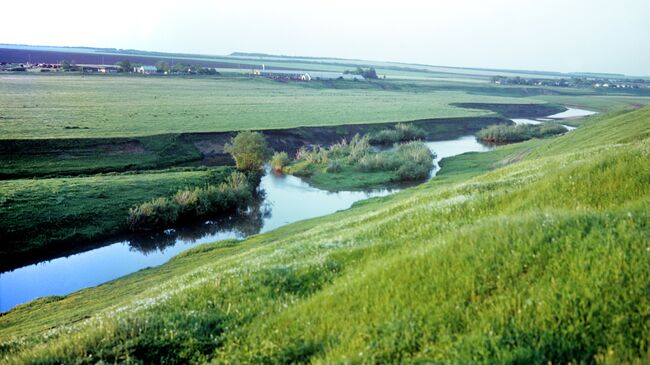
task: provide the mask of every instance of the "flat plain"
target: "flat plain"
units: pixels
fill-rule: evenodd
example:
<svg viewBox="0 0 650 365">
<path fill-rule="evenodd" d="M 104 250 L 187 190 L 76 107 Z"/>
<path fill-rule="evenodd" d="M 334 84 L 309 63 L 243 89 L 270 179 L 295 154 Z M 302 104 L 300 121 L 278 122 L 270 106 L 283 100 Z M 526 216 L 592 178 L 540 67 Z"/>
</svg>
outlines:
<svg viewBox="0 0 650 365">
<path fill-rule="evenodd" d="M 46 76 L 0 75 L 0 139 L 48 138 L 122 137 L 187 132 L 210 132 L 255 129 L 267 129 L 348 124 L 392 122 L 434 118 L 450 118 L 489 115 L 489 111 L 458 108 L 449 104 L 467 102 L 498 103 L 544 103 L 537 100 L 511 97 L 470 94 L 458 88 L 451 90 L 445 87 L 436 88 L 436 84 L 416 84 L 410 87 L 395 83 L 387 83 L 388 90 L 381 89 L 383 84 L 374 85 L 365 83 L 343 82 L 334 88 L 318 83 L 284 83 L 260 79 L 238 78 L 180 78 L 59 75 Z"/>
</svg>

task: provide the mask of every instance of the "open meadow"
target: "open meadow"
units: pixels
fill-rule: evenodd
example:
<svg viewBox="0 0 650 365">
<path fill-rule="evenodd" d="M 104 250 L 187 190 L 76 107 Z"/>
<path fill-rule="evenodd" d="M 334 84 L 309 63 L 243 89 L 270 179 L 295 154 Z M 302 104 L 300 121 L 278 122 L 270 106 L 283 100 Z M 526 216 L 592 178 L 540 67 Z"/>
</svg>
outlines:
<svg viewBox="0 0 650 365">
<path fill-rule="evenodd" d="M 253 129 L 273 129 L 294 127 L 407 121 L 420 119 L 486 116 L 492 112 L 454 107 L 449 104 L 468 102 L 495 103 L 544 103 L 540 100 L 500 96 L 468 94 L 459 84 L 450 90 L 446 85 L 386 83 L 388 90 L 363 82 L 342 82 L 343 86 L 330 87 L 322 83 L 277 82 L 261 79 L 237 78 L 185 78 L 58 75 L 46 76 L 0 75 L 0 139 L 30 139 L 139 136 L 183 132 L 212 132 Z"/>
</svg>

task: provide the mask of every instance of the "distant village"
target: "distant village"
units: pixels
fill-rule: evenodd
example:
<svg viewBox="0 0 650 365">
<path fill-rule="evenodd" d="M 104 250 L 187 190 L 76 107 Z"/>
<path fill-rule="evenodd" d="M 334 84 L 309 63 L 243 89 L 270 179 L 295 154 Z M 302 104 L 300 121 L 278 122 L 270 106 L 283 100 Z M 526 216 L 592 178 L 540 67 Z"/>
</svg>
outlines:
<svg viewBox="0 0 650 365">
<path fill-rule="evenodd" d="M 149 75 L 158 74 L 168 75 L 169 74 L 204 74 L 219 75 L 215 68 L 206 67 L 181 63 L 171 66 L 163 61 L 158 62 L 155 66 L 138 64 L 125 60 L 114 65 L 90 64 L 79 64 L 69 61 L 64 60 L 57 64 L 39 63 L 10 63 L 0 62 L 0 71 L 11 72 L 73 72 L 89 74 L 97 73 L 102 74 L 125 73 L 132 73 Z"/>
<path fill-rule="evenodd" d="M 623 77 L 619 78 L 615 77 L 581 76 L 575 76 L 567 79 L 563 78 L 559 79 L 523 78 L 518 76 L 512 77 L 500 76 L 496 76 L 491 79 L 493 84 L 500 85 L 519 85 L 542 86 L 568 87 L 579 88 L 631 89 L 650 88 L 650 80 L 646 79 L 632 79 Z"/>
<path fill-rule="evenodd" d="M 154 65 L 146 65 L 134 63 L 125 60 L 113 65 L 89 64 L 79 64 L 64 60 L 57 64 L 42 63 L 12 63 L 0 62 L 0 72 L 44 72 L 70 72 L 88 74 L 106 74 L 129 73 L 147 75 L 220 75 L 216 68 L 181 63 L 171 64 L 165 61 L 159 61 Z M 267 69 L 265 65 L 261 65 L 261 68 L 252 68 L 249 73 L 243 73 L 253 77 L 258 77 L 281 81 L 343 80 L 354 81 L 362 81 L 368 79 L 378 79 L 377 73 L 374 68 L 349 70 L 341 72 L 308 71 Z"/>
</svg>

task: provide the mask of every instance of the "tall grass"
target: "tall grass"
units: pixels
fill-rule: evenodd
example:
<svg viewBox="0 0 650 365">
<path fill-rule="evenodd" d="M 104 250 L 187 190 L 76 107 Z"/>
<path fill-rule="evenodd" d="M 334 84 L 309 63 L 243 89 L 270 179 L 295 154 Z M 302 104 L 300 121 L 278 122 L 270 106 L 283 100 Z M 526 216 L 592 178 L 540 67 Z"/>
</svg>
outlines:
<svg viewBox="0 0 650 365">
<path fill-rule="evenodd" d="M 476 134 L 477 138 L 484 142 L 500 144 L 518 142 L 528 140 L 534 138 L 543 138 L 564 133 L 567 132 L 567 128 L 561 125 L 552 123 L 541 123 L 543 124 L 532 125 L 528 124 L 508 125 L 493 125 L 481 130 Z"/>
<path fill-rule="evenodd" d="M 285 152 L 275 152 L 272 157 L 271 160 L 271 167 L 274 171 L 278 173 L 282 173 L 284 169 L 290 162 L 289 155 Z"/>
<path fill-rule="evenodd" d="M 128 228 L 134 231 L 157 229 L 167 227 L 179 220 L 199 217 L 209 214 L 215 214 L 229 212 L 247 206 L 252 198 L 252 192 L 245 174 L 235 171 L 230 175 L 226 181 L 216 186 L 208 184 L 204 187 L 197 187 L 190 189 L 179 190 L 171 199 L 164 197 L 156 198 L 149 202 L 144 203 L 130 209 L 127 221 Z"/>
<path fill-rule="evenodd" d="M 397 123 L 393 129 L 385 129 L 375 133 L 370 134 L 369 137 L 370 143 L 375 144 L 391 144 L 416 140 L 423 140 L 426 136 L 426 132 L 421 128 L 411 123 Z"/>
</svg>

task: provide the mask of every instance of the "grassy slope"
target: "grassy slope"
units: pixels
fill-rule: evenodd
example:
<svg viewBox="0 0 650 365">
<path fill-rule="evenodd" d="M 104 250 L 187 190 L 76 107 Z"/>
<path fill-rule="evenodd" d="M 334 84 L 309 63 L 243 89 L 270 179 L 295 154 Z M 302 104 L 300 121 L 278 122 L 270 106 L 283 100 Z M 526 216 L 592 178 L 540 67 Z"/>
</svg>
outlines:
<svg viewBox="0 0 650 365">
<path fill-rule="evenodd" d="M 353 85 L 348 89 L 332 89 L 317 83 L 307 86 L 294 83 L 281 83 L 258 79 L 237 79 L 137 77 L 108 76 L 42 75 L 35 76 L 3 75 L 0 79 L 0 138 L 58 138 L 139 136 L 165 133 L 267 129 L 317 125 L 338 125 L 342 123 L 389 122 L 440 117 L 454 117 L 486 115 L 490 112 L 452 107 L 449 103 L 464 102 L 528 103 L 532 101 L 506 97 L 468 94 L 458 89 L 433 91 L 436 87 L 387 91 L 379 88 L 362 89 Z"/>
<path fill-rule="evenodd" d="M 182 140 L 177 134 L 167 134 L 134 138 L 76 139 L 20 140 L 0 141 L 0 179 L 23 178 L 41 176 L 65 176 L 81 174 L 90 174 L 130 170 L 162 168 L 186 162 L 201 159 L 201 154 L 191 143 Z"/>
<path fill-rule="evenodd" d="M 649 361 L 650 299 L 648 295 L 650 218 L 650 108 L 615 116 L 597 118 L 576 131 L 552 140 L 536 140 L 499 148 L 495 152 L 467 155 L 446 160 L 441 175 L 429 183 L 392 196 L 359 203 L 355 208 L 322 218 L 301 222 L 244 241 L 205 245 L 180 255 L 167 264 L 61 298 L 44 299 L 20 307 L 0 318 L 0 336 L 8 363 L 77 358 L 93 364 L 99 358 L 122 361 L 173 354 L 182 360 L 203 361 L 215 358 L 223 362 L 398 362 L 417 359 L 450 362 L 528 363 Z"/>
<path fill-rule="evenodd" d="M 186 186 L 202 186 L 211 179 L 223 180 L 230 172 L 231 168 L 220 168 L 209 170 L 165 170 L 156 172 L 97 175 L 90 177 L 6 180 L 0 181 L 0 234 L 6 239 L 0 246 L 0 256 L 5 257 L 9 254 L 14 254 L 44 247 L 53 242 L 90 240 L 118 232 L 124 228 L 129 208 L 155 197 L 167 196 Z"/>
</svg>

